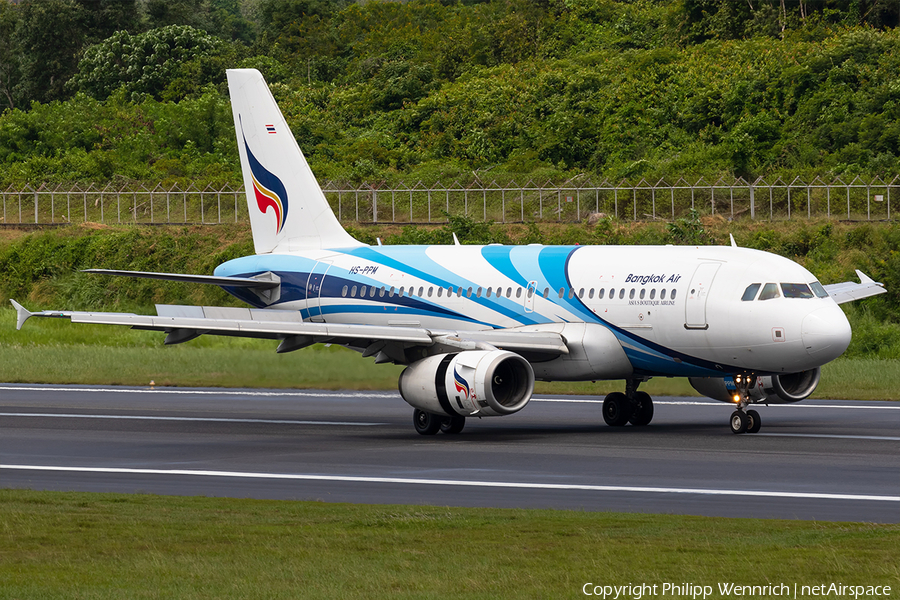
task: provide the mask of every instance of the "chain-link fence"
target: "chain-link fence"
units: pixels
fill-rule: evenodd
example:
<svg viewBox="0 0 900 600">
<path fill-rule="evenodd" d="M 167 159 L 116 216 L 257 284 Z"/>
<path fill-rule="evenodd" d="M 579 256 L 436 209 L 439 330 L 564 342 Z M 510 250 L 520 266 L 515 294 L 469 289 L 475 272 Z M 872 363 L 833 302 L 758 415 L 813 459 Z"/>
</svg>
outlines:
<svg viewBox="0 0 900 600">
<path fill-rule="evenodd" d="M 900 191 L 900 176 L 889 179 L 836 179 L 790 180 L 699 180 L 615 182 L 580 179 L 561 184 L 529 182 L 429 184 L 359 185 L 327 181 L 322 189 L 339 220 L 348 223 L 446 223 L 449 215 L 463 215 L 473 219 L 509 223 L 534 221 L 577 222 L 596 214 L 624 220 L 674 220 L 694 209 L 703 214 L 720 215 L 728 219 L 784 219 L 824 217 L 852 220 L 891 220 L 891 194 Z M 33 224 L 61 224 L 77 222 L 163 224 L 197 223 L 210 224 L 246 221 L 248 217 L 243 186 L 232 184 L 207 188 L 136 184 L 108 185 L 104 187 L 72 185 L 10 187 L 0 192 L 3 225 Z"/>
</svg>

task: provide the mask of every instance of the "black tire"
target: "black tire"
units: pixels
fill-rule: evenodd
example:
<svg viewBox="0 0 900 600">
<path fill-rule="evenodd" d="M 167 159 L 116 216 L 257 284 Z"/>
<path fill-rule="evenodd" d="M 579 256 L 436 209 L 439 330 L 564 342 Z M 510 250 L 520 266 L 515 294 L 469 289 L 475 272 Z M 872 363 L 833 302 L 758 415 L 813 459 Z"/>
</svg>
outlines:
<svg viewBox="0 0 900 600">
<path fill-rule="evenodd" d="M 747 415 L 750 420 L 750 423 L 747 428 L 747 433 L 756 433 L 760 430 L 761 426 L 761 419 L 759 413 L 756 411 L 751 409 L 746 412 Z"/>
<path fill-rule="evenodd" d="M 414 409 L 413 420 L 416 431 L 421 435 L 434 435 L 440 430 L 442 417 L 439 415 L 423 411 L 419 409 Z"/>
<path fill-rule="evenodd" d="M 731 416 L 730 423 L 731 429 L 734 434 L 746 433 L 750 421 L 746 414 L 742 411 L 735 411 Z"/>
<path fill-rule="evenodd" d="M 603 405 L 603 417 L 605 422 L 610 426 L 623 426 L 628 422 L 634 411 L 632 403 L 623 393 L 615 392 L 606 396 Z"/>
<path fill-rule="evenodd" d="M 635 392 L 633 400 L 634 408 L 633 413 L 629 420 L 633 426 L 646 426 L 651 422 L 654 412 L 653 404 L 650 395 L 644 392 Z"/>
<path fill-rule="evenodd" d="M 440 432 L 447 434 L 458 434 L 463 430 L 466 420 L 464 416 L 449 416 L 447 417 L 443 417 L 440 421 Z"/>
</svg>

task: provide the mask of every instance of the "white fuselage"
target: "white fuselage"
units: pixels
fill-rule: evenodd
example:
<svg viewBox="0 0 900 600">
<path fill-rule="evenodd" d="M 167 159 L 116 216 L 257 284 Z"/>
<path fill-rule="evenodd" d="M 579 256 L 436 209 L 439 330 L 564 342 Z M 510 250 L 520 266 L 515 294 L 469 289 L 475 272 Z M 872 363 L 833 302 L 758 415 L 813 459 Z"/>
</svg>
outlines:
<svg viewBox="0 0 900 600">
<path fill-rule="evenodd" d="M 251 256 L 227 262 L 216 269 L 216 276 L 252 276 L 270 271 L 282 279 L 281 295 L 269 308 L 301 311 L 305 320 L 376 325 L 414 326 L 433 330 L 513 329 L 559 331 L 565 338 L 583 337 L 584 360 L 594 362 L 590 369 L 570 369 L 569 376 L 550 369 L 545 378 L 592 379 L 630 377 L 621 360 L 623 352 L 634 374 L 642 376 L 712 376 L 742 372 L 778 374 L 798 372 L 821 366 L 843 353 L 850 341 L 850 327 L 842 311 L 828 295 L 805 293 L 793 298 L 782 284 L 819 285 L 814 276 L 797 263 L 770 253 L 735 247 L 660 246 L 487 246 L 386 246 Z M 266 303 L 246 291 L 228 289 L 235 295 L 262 308 Z M 753 299 L 742 299 L 749 285 L 760 284 Z M 778 295 L 760 300 L 763 288 Z"/>
</svg>

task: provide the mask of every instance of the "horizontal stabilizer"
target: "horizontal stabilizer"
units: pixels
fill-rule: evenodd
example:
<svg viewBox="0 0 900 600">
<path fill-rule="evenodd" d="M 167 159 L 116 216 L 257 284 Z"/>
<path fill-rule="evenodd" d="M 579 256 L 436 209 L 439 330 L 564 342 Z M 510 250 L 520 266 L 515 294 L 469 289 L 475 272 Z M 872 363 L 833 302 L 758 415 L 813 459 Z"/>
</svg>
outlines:
<svg viewBox="0 0 900 600">
<path fill-rule="evenodd" d="M 845 282 L 827 285 L 823 286 L 828 293 L 830 297 L 834 299 L 836 303 L 840 304 L 869 297 L 887 292 L 882 283 L 876 282 L 859 270 L 856 270 L 856 274 L 860 279 L 860 283 L 850 282 Z"/>
<path fill-rule="evenodd" d="M 263 289 L 269 289 L 277 287 L 280 283 L 280 279 L 269 273 L 254 278 L 232 277 L 224 277 L 203 275 L 134 271 L 97 269 L 88 269 L 81 271 L 86 273 L 154 279 L 181 282 L 211 284 L 221 286 Z"/>
</svg>

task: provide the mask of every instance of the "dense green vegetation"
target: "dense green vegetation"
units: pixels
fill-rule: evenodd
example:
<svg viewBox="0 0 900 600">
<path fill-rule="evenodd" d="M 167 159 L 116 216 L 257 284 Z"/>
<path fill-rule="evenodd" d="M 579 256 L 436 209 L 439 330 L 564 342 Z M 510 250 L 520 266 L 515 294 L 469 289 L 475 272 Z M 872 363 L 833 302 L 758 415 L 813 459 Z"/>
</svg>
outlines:
<svg viewBox="0 0 900 600">
<path fill-rule="evenodd" d="M 24 0 L 18 4 L 0 3 L 0 107 L 8 108 L 0 117 L 0 185 L 71 181 L 98 183 L 123 178 L 155 182 L 182 179 L 204 182 L 239 179 L 232 124 L 224 81 L 225 68 L 254 66 L 262 69 L 319 178 L 428 180 L 532 178 L 565 180 L 582 173 L 609 178 L 747 177 L 890 176 L 900 173 L 900 111 L 898 5 L 874 0 L 830 0 L 821 3 L 721 0 L 528 0 L 371 2 L 351 3 L 346 0 L 132 0 L 113 3 L 82 0 Z"/>
</svg>

